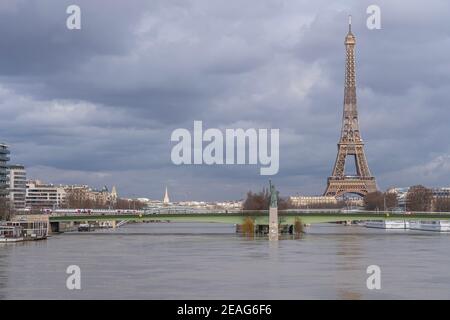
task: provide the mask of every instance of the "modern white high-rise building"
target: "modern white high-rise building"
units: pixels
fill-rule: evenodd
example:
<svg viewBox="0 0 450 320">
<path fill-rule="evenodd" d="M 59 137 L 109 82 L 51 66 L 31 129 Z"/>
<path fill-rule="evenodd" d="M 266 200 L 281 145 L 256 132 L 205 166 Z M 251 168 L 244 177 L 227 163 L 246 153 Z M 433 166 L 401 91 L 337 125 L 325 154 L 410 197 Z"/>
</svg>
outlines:
<svg viewBox="0 0 450 320">
<path fill-rule="evenodd" d="M 10 165 L 9 168 L 9 172 L 8 176 L 9 180 L 10 203 L 12 208 L 17 210 L 18 209 L 24 209 L 26 206 L 26 171 L 24 166 L 20 165 Z"/>
<path fill-rule="evenodd" d="M 61 208 L 65 202 L 66 198 L 66 189 L 62 186 L 57 186 L 50 184 L 44 184 L 37 180 L 35 181 L 27 181 L 26 198 L 26 206 L 33 209 L 52 209 Z"/>
<path fill-rule="evenodd" d="M 9 193 L 8 186 L 7 173 L 8 175 L 8 167 L 7 163 L 9 160 L 9 150 L 7 145 L 0 143 L 0 198 L 5 198 L 7 197 Z"/>
</svg>

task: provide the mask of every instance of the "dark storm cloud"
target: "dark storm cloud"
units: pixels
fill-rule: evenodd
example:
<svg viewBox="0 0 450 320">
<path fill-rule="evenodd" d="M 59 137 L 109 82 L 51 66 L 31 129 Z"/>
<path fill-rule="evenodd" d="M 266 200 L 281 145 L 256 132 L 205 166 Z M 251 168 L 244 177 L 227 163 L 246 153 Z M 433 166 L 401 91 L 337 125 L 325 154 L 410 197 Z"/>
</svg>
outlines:
<svg viewBox="0 0 450 320">
<path fill-rule="evenodd" d="M 175 167 L 170 160 L 170 133 L 181 126 L 192 130 L 193 120 L 203 120 L 204 128 L 280 128 L 280 172 L 274 179 L 284 194 L 321 193 L 335 158 L 341 118 L 345 53 L 343 44 L 348 13 L 353 14 L 353 30 L 357 37 L 357 74 L 360 121 L 370 167 L 378 179 L 380 187 L 421 183 L 433 185 L 448 185 L 447 177 L 450 172 L 448 129 L 450 89 L 450 30 L 446 28 L 450 10 L 447 1 L 378 1 L 382 15 L 382 30 L 366 29 L 366 9 L 373 1 L 357 1 L 341 3 L 273 0 L 261 1 L 184 1 L 76 1 L 82 10 L 82 31 L 70 31 L 65 28 L 66 7 L 74 1 L 7 1 L 0 3 L 0 138 L 11 144 L 14 161 L 26 164 L 31 176 L 58 183 L 117 184 L 125 194 L 160 197 L 166 183 L 178 199 L 198 198 L 215 199 L 239 198 L 249 189 L 258 189 L 268 178 L 259 176 L 259 167 Z"/>
<path fill-rule="evenodd" d="M 107 1 L 89 1 L 83 0 L 75 2 L 82 7 L 82 27 L 85 32 L 72 32 L 65 27 L 67 16 L 66 9 L 73 1 L 26 0 L 8 1 L 0 6 L 0 28 L 2 59 L 0 63 L 3 76 L 39 76 L 45 79 L 59 73 L 79 72 L 80 64 L 98 55 L 119 55 L 125 53 L 133 43 L 133 38 L 128 36 L 132 31 L 142 12 L 144 3 L 136 1 Z"/>
</svg>

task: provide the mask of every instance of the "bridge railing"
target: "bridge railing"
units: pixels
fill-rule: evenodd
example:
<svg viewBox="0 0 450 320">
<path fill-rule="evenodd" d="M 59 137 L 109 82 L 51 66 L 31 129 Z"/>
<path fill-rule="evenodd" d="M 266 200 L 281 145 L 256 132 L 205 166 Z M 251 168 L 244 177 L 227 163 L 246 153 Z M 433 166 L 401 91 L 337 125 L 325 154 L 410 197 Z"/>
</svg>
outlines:
<svg viewBox="0 0 450 320">
<path fill-rule="evenodd" d="M 90 210 L 56 210 L 48 214 L 52 217 L 65 216 L 103 216 L 138 215 L 171 214 L 230 214 L 253 215 L 261 215 L 268 214 L 268 210 L 253 210 L 231 209 L 205 209 L 181 207 L 165 207 L 161 208 L 153 208 L 142 210 L 98 210 L 94 209 Z M 388 211 L 348 210 L 344 209 L 289 209 L 285 210 L 279 210 L 280 214 L 286 213 L 289 214 L 309 214 L 307 213 L 316 214 L 374 214 L 385 215 L 389 214 L 414 215 L 423 214 L 421 215 L 434 214 L 448 214 L 450 213 L 438 212 L 410 212 Z"/>
</svg>

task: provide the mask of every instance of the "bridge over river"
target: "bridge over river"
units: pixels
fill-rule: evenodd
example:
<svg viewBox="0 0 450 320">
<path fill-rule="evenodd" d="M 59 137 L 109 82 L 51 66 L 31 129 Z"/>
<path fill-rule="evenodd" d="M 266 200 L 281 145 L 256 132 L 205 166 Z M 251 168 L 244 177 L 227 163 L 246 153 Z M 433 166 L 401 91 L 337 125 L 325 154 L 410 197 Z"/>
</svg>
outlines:
<svg viewBox="0 0 450 320">
<path fill-rule="evenodd" d="M 240 210 L 226 212 L 210 211 L 188 211 L 184 212 L 165 210 L 160 211 L 142 211 L 130 213 L 114 212 L 109 212 L 97 213 L 94 211 L 90 213 L 65 214 L 53 213 L 49 218 L 50 223 L 75 222 L 116 221 L 134 221 L 138 222 L 151 221 L 190 222 L 242 224 L 246 219 L 251 219 L 255 225 L 268 225 L 269 221 L 269 217 L 268 210 L 256 211 L 244 211 Z M 450 213 L 429 213 L 425 212 L 405 213 L 354 211 L 349 212 L 343 211 L 322 211 L 318 210 L 314 211 L 302 210 L 279 210 L 278 215 L 280 225 L 291 225 L 298 221 L 304 224 L 311 224 L 344 221 L 391 220 L 450 220 Z"/>
</svg>

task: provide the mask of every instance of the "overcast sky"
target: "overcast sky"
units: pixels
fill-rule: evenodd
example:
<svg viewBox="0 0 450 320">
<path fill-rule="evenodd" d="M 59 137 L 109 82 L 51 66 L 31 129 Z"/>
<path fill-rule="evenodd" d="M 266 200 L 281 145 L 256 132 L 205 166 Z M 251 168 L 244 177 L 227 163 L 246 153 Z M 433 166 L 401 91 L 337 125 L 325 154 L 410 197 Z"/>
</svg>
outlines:
<svg viewBox="0 0 450 320">
<path fill-rule="evenodd" d="M 125 1 L 63 0 L 1 0 L 0 5 L 0 140 L 10 145 L 12 162 L 26 165 L 29 177 L 48 182 L 86 184 L 96 187 L 116 185 L 120 196 L 162 198 L 166 184 L 173 200 L 199 199 L 212 200 L 241 199 L 248 189 L 258 190 L 268 182 L 268 176 L 259 176 L 259 166 L 174 166 L 170 159 L 172 131 L 177 128 L 193 129 L 193 120 L 202 120 L 205 128 L 280 128 L 280 171 L 272 179 L 283 195 L 323 193 L 335 160 L 341 124 L 345 54 L 343 42 L 347 29 L 347 14 L 353 14 L 353 30 L 357 40 L 356 54 L 359 116 L 369 166 L 380 188 L 418 184 L 433 186 L 450 186 L 450 2 L 445 0 L 409 1 L 391 0 L 387 1 L 215 0 L 132 0 Z M 66 7 L 71 4 L 80 5 L 82 13 L 82 30 L 66 29 Z M 381 7 L 381 30 L 368 30 L 366 9 L 372 3 Z"/>
</svg>

